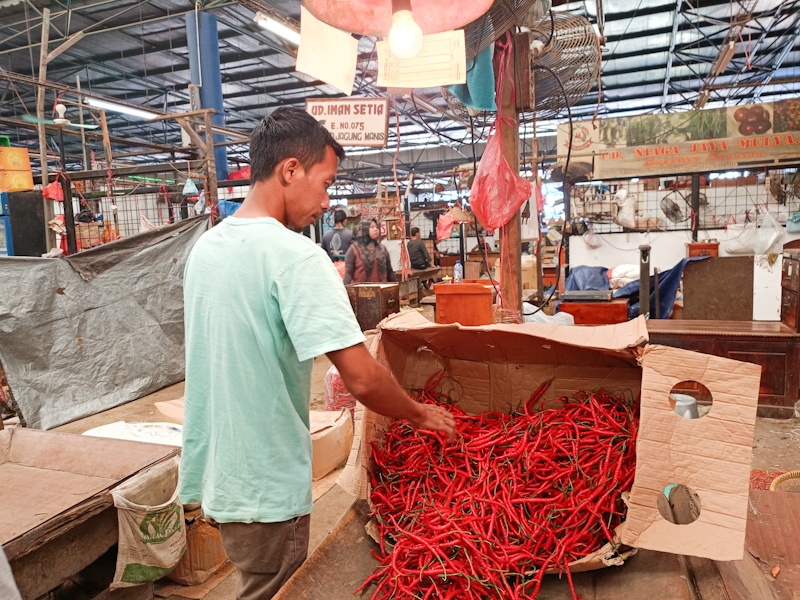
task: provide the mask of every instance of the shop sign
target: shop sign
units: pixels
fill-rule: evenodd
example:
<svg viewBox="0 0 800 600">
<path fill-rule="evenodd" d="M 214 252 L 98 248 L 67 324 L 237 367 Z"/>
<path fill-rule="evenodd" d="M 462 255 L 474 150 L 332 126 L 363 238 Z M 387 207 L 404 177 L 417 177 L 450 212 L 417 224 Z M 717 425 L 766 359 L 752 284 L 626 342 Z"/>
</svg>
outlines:
<svg viewBox="0 0 800 600">
<path fill-rule="evenodd" d="M 336 140 L 343 146 L 360 146 L 383 147 L 387 145 L 388 134 L 389 98 L 348 98 L 346 99 L 306 99 L 306 111 L 326 127 Z"/>
<path fill-rule="evenodd" d="M 598 120 L 594 125 L 589 121 L 573 123 L 571 173 L 584 172 L 594 180 L 742 169 L 800 163 L 800 100 L 786 100 L 772 103 L 752 104 L 686 112 L 654 114 Z M 569 123 L 558 125 L 558 163 L 563 166 L 568 147 Z"/>
</svg>

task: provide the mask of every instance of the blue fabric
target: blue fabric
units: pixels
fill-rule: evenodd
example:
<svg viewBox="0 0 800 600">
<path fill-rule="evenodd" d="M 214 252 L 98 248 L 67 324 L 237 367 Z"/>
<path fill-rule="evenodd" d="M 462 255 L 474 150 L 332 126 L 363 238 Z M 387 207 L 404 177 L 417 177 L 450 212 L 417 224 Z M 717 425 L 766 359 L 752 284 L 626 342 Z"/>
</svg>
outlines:
<svg viewBox="0 0 800 600">
<path fill-rule="evenodd" d="M 242 203 L 229 200 L 219 200 L 218 203 L 220 215 L 223 219 L 227 217 L 231 216 L 241 207 Z"/>
<path fill-rule="evenodd" d="M 492 49 L 490 45 L 476 57 L 467 62 L 467 83 L 448 86 L 448 90 L 467 106 L 474 109 L 484 111 L 496 111 L 494 74 L 492 60 Z"/>
<path fill-rule="evenodd" d="M 702 260 L 709 257 L 699 257 L 683 258 L 674 268 L 659 273 L 659 291 L 660 319 L 668 319 L 672 312 L 675 300 L 685 266 L 689 261 Z M 633 319 L 639 315 L 639 280 L 632 282 L 617 290 L 612 294 L 614 298 L 628 298 L 628 318 Z M 654 291 L 655 277 L 650 276 L 650 306 L 655 307 L 655 295 Z M 651 307 L 651 319 L 655 313 Z"/>
<path fill-rule="evenodd" d="M 566 291 L 601 291 L 610 289 L 610 283 L 607 274 L 608 269 L 601 267 L 578 266 L 570 269 L 570 274 L 566 282 Z"/>
</svg>

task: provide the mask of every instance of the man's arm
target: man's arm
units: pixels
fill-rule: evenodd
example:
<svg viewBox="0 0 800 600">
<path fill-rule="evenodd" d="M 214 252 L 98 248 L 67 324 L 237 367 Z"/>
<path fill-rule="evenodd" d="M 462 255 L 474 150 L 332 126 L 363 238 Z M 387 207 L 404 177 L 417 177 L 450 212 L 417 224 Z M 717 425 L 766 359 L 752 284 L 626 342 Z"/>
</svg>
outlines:
<svg viewBox="0 0 800 600">
<path fill-rule="evenodd" d="M 327 353 L 328 357 L 338 369 L 347 390 L 369 409 L 382 415 L 399 419 L 409 419 L 415 428 L 443 431 L 451 441 L 455 435 L 455 421 L 452 415 L 442 407 L 415 402 L 403 390 L 388 370 L 375 360 L 362 343 L 348 348 Z"/>
<path fill-rule="evenodd" d="M 355 252 L 351 246 L 348 250 L 345 256 L 345 274 L 343 278 L 344 285 L 350 285 L 355 271 Z"/>
</svg>

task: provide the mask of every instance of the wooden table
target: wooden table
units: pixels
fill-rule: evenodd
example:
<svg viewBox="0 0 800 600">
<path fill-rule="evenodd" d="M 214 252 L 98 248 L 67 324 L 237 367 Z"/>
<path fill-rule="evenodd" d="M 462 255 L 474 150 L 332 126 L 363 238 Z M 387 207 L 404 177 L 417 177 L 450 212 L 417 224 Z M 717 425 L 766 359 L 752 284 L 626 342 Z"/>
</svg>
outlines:
<svg viewBox="0 0 800 600">
<path fill-rule="evenodd" d="M 177 455 L 180 449 L 176 447 L 17 428 L 0 431 L 0 507 L 0 540 L 23 600 L 38 598 L 96 561 L 118 542 L 117 511 L 110 490 L 121 482 L 148 467 Z M 153 597 L 151 584 L 108 593 L 102 596 L 110 600 L 141 600 Z"/>
<path fill-rule="evenodd" d="M 684 320 L 648 320 L 647 325 L 651 343 L 671 346 L 761 365 L 762 373 L 758 412 L 759 417 L 789 418 L 794 415 L 794 406 L 800 394 L 800 335 L 782 323 L 776 322 Z"/>
</svg>

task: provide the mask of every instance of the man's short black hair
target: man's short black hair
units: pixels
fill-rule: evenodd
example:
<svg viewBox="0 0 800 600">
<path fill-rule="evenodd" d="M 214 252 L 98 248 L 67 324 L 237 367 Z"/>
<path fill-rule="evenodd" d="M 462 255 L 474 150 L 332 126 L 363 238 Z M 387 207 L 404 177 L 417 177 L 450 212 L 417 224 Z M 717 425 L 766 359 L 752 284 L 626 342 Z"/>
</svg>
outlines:
<svg viewBox="0 0 800 600">
<path fill-rule="evenodd" d="M 343 223 L 346 221 L 347 217 L 346 212 L 340 209 L 334 212 L 334 223 Z"/>
<path fill-rule="evenodd" d="M 291 107 L 280 107 L 262 120 L 252 133 L 250 143 L 251 177 L 253 182 L 261 181 L 271 177 L 279 163 L 288 158 L 296 158 L 306 171 L 324 160 L 327 145 L 333 149 L 340 161 L 345 155 L 343 148 L 320 123 L 304 110 Z"/>
<path fill-rule="evenodd" d="M 412 237 L 417 235 L 420 231 L 419 227 L 413 227 L 411 230 L 411 235 Z"/>
</svg>

